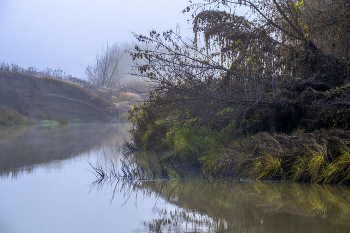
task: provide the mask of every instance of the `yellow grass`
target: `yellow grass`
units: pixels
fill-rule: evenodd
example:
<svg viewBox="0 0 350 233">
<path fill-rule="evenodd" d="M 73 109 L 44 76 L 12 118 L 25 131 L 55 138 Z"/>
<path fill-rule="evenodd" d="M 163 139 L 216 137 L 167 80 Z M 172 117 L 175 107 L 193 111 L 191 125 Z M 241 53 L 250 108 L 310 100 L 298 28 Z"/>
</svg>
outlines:
<svg viewBox="0 0 350 233">
<path fill-rule="evenodd" d="M 140 101 L 142 100 L 140 96 L 138 94 L 127 92 L 121 92 L 119 96 L 119 101 Z"/>
</svg>

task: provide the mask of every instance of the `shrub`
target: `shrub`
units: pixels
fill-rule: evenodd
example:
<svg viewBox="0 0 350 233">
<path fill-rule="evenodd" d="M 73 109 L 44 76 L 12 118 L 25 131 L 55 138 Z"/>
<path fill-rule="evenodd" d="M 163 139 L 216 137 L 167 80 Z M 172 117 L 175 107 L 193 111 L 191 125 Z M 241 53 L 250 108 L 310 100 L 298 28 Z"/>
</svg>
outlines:
<svg viewBox="0 0 350 233">
<path fill-rule="evenodd" d="M 112 96 L 111 99 L 112 102 L 114 103 L 118 102 L 118 98 L 116 96 Z"/>
<path fill-rule="evenodd" d="M 30 119 L 26 119 L 25 117 L 15 110 L 7 108 L 3 106 L 0 106 L 0 126 L 5 126 L 24 125 L 28 125 L 35 124 L 35 122 L 34 121 Z"/>
<path fill-rule="evenodd" d="M 99 96 L 107 100 L 111 100 L 113 93 L 111 89 L 98 89 L 96 92 Z"/>
<path fill-rule="evenodd" d="M 68 124 L 69 122 L 69 121 L 68 117 L 67 117 L 63 115 L 64 116 L 61 116 L 60 120 L 59 118 L 59 123 L 62 124 Z"/>
</svg>

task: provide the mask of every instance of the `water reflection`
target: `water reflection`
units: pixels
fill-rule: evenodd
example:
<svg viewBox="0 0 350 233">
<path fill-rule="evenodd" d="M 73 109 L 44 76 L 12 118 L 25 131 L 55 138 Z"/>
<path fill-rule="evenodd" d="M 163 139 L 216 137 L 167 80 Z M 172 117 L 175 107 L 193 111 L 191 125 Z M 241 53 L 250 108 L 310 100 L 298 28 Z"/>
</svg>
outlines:
<svg viewBox="0 0 350 233">
<path fill-rule="evenodd" d="M 171 224 L 163 221 L 161 225 L 159 219 L 169 219 L 169 215 L 147 222 L 148 226 L 159 226 L 162 232 L 174 226 L 173 219 L 179 219 L 181 223 L 197 212 L 205 218 L 190 219 L 190 224 L 196 228 L 189 232 L 204 232 L 195 230 L 199 227 L 205 225 L 214 232 L 348 232 L 350 216 L 350 191 L 348 187 L 328 186 L 288 183 L 234 182 L 223 182 L 196 180 L 190 181 L 146 182 L 142 185 L 147 189 L 151 189 L 171 203 L 183 208 L 175 218 L 171 217 Z M 176 220 L 174 225 L 179 225 Z M 186 215 L 182 211 L 186 209 Z M 209 221 L 207 216 L 211 217 Z"/>
<path fill-rule="evenodd" d="M 153 211 L 153 219 L 143 222 L 136 232 L 259 232 L 336 232 L 348 232 L 350 225 L 350 187 L 286 183 L 242 182 L 226 181 L 190 180 L 126 181 L 117 182 L 112 185 L 111 190 L 123 193 L 127 199 L 131 192 L 142 191 L 144 195 L 156 195 L 161 201 L 155 204 Z"/>
<path fill-rule="evenodd" d="M 76 126 L 39 127 L 9 128 L 0 130 L 0 178 L 5 178 L 10 177 L 15 178 L 24 173 L 32 173 L 38 167 L 44 165 L 48 169 L 58 169 L 66 163 L 69 163 L 68 159 L 73 159 L 82 153 L 88 153 L 95 148 L 99 148 L 104 144 L 109 143 L 113 145 L 123 141 L 124 132 L 119 125 L 105 124 L 83 124 Z"/>
<path fill-rule="evenodd" d="M 155 199 L 142 199 L 135 208 L 134 203 L 123 205 L 126 199 L 117 191 L 114 201 L 110 204 L 110 196 L 93 191 L 89 193 L 89 185 L 95 176 L 88 171 L 90 167 L 88 162 L 95 164 L 97 160 L 105 164 L 105 158 L 112 158 L 118 161 L 119 145 L 122 144 L 125 136 L 125 130 L 117 125 L 83 125 L 79 127 L 63 128 L 28 128 L 1 132 L 1 145 L 0 166 L 0 232 L 13 233 L 20 233 L 33 232 L 40 233 L 83 232 L 87 233 L 102 232 L 130 232 L 138 226 L 141 220 L 148 220 Z M 138 195 L 137 191 L 132 193 L 131 200 Z M 16 179 L 11 179 L 13 173 Z M 32 170 L 31 174 L 25 173 Z"/>
<path fill-rule="evenodd" d="M 236 232 L 267 233 L 292 232 L 348 232 L 350 227 L 350 187 L 284 183 L 240 182 L 227 180 L 218 181 L 199 179 L 184 180 L 185 176 L 199 177 L 193 166 L 187 173 L 188 166 L 171 164 L 169 160 L 161 164 L 156 163 L 160 161 L 157 154 L 142 154 L 126 157 L 120 154 L 120 149 L 116 145 L 121 144 L 125 136 L 123 129 L 116 125 L 82 125 L 77 128 L 73 127 L 41 128 L 40 127 L 2 130 L 0 134 L 0 232 L 162 232 Z M 86 170 L 89 166 L 88 162 L 101 165 L 105 169 L 112 169 L 107 173 L 109 178 L 100 180 L 89 187 L 86 186 L 95 180 L 91 173 Z M 13 176 L 18 178 L 19 174 L 24 176 L 17 180 L 7 178 Z M 63 169 L 58 172 L 46 173 L 50 170 Z M 112 162 L 116 165 L 113 169 L 107 165 Z M 37 171 L 31 175 L 22 175 L 34 170 Z M 18 224 L 19 219 L 24 222 Z"/>
</svg>

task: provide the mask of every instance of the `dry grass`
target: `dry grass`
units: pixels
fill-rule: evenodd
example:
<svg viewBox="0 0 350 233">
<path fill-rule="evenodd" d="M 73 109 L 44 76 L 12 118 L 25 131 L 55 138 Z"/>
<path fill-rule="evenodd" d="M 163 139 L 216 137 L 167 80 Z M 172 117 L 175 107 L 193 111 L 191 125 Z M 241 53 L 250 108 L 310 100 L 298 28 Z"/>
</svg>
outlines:
<svg viewBox="0 0 350 233">
<path fill-rule="evenodd" d="M 278 158 L 272 156 L 272 155 L 268 155 L 261 158 L 257 158 L 252 164 L 249 170 L 251 171 L 251 172 L 250 176 L 258 180 L 261 179 L 265 179 L 270 180 L 283 177 L 283 170 L 281 166 L 281 160 Z"/>
<path fill-rule="evenodd" d="M 141 97 L 138 94 L 126 92 L 121 92 L 118 99 L 120 100 L 118 101 L 142 101 Z"/>
<path fill-rule="evenodd" d="M 322 173 L 319 177 L 319 181 L 323 183 L 331 183 L 348 184 L 350 180 L 350 151 L 343 151 L 342 155 L 337 158 L 331 163 L 324 167 Z"/>
<path fill-rule="evenodd" d="M 306 157 L 309 157 L 308 166 L 307 164 L 306 171 L 308 172 L 311 182 L 315 182 L 319 180 L 319 176 L 321 172 L 322 169 L 325 165 L 326 164 L 324 159 L 325 151 L 321 152 L 313 151 L 307 151 L 306 153 Z"/>
<path fill-rule="evenodd" d="M 298 133 L 294 135 L 259 133 L 248 138 L 231 141 L 228 145 L 229 149 L 225 151 L 225 155 L 220 151 L 221 155 L 210 157 L 210 161 L 202 160 L 203 170 L 210 175 L 231 175 L 253 179 L 278 180 L 286 180 L 302 182 L 323 183 L 329 183 L 350 184 L 350 163 L 349 132 L 337 130 L 322 130 L 311 133 Z"/>
</svg>

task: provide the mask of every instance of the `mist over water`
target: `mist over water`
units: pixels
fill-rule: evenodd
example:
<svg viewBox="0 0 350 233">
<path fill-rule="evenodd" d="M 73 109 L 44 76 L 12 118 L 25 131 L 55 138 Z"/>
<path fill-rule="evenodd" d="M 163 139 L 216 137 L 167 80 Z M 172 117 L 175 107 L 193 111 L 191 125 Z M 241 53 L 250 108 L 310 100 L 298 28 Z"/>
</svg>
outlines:
<svg viewBox="0 0 350 233">
<path fill-rule="evenodd" d="M 112 204 L 110 193 L 90 189 L 90 185 L 94 180 L 94 175 L 90 172 L 91 168 L 88 162 L 94 163 L 105 160 L 106 158 L 118 156 L 118 148 L 126 136 L 123 126 L 107 124 L 85 124 L 78 126 L 43 128 L 38 127 L 30 128 L 10 129 L 1 133 L 0 180 L 0 232 L 16 233 L 31 232 L 130 232 L 140 224 L 140 219 L 148 219 L 152 209 L 154 201 L 148 203 L 146 199 L 137 202 L 140 209 L 135 208 L 134 202 L 124 204 L 125 200 L 121 194 L 117 195 Z"/>
<path fill-rule="evenodd" d="M 30 172 L 37 167 L 43 166 L 47 168 L 54 167 L 58 167 L 64 164 L 78 156 L 90 154 L 93 149 L 112 144 L 122 143 L 125 134 L 121 126 L 109 124 L 92 124 L 86 124 L 74 126 L 40 127 L 31 127 L 33 128 L 23 127 L 2 129 L 0 132 L 0 177 L 5 177 L 10 175 L 14 178 L 19 174 L 23 172 Z"/>
<path fill-rule="evenodd" d="M 350 227 L 350 187 L 284 183 L 240 182 L 221 180 L 186 179 L 141 181 L 137 180 L 107 180 L 99 186 L 93 185 L 96 178 L 89 163 L 107 165 L 112 161 L 118 166 L 122 157 L 120 147 L 127 136 L 124 126 L 116 124 L 83 124 L 78 126 L 54 127 L 10 128 L 0 131 L 0 232 L 12 233 L 43 232 L 178 232 L 302 232 L 347 232 Z"/>
</svg>

